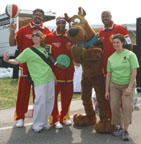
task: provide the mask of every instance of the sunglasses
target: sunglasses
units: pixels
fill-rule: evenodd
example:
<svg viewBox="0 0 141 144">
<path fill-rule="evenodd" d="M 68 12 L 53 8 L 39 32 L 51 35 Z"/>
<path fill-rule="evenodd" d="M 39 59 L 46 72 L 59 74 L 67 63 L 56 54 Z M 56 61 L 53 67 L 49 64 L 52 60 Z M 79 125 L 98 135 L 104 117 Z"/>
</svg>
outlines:
<svg viewBox="0 0 141 144">
<path fill-rule="evenodd" d="M 33 33 L 32 36 L 33 37 L 39 37 L 41 36 L 37 33 Z"/>
</svg>

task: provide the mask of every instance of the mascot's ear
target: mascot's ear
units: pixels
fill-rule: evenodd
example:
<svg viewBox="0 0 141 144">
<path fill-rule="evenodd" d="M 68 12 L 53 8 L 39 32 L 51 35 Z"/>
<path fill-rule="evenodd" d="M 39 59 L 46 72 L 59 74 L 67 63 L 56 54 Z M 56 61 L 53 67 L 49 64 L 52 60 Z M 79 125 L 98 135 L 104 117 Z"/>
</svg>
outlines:
<svg viewBox="0 0 141 144">
<path fill-rule="evenodd" d="M 69 23 L 71 19 L 65 12 L 64 16 L 65 20 Z"/>
<path fill-rule="evenodd" d="M 78 14 L 84 17 L 85 17 L 86 13 L 84 9 L 81 7 L 79 7 L 78 10 Z"/>
</svg>

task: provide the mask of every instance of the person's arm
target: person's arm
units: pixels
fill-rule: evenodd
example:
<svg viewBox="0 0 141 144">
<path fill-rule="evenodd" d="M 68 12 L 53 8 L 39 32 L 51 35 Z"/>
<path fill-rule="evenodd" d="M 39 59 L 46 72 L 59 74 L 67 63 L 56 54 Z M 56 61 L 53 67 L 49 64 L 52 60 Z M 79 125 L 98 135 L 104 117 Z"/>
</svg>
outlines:
<svg viewBox="0 0 141 144">
<path fill-rule="evenodd" d="M 105 99 L 108 100 L 110 99 L 109 87 L 111 78 L 111 72 L 107 72 L 106 78 L 106 82 L 105 95 Z"/>
<path fill-rule="evenodd" d="M 131 51 L 133 51 L 133 45 L 131 44 L 127 44 L 129 45 L 124 46 L 125 48 Z"/>
<path fill-rule="evenodd" d="M 8 63 L 16 65 L 20 64 L 18 63 L 20 62 L 16 59 L 9 59 L 9 55 L 8 52 L 6 52 L 3 57 L 3 60 Z"/>
<path fill-rule="evenodd" d="M 55 60 L 52 55 L 53 54 L 52 49 L 51 43 L 52 43 L 51 40 L 52 42 L 52 38 L 51 35 L 47 35 L 45 38 L 44 44 L 45 42 L 46 46 L 47 50 L 48 48 L 48 57 L 51 63 L 59 69 L 61 70 L 65 70 L 67 68 L 63 65 L 62 65 L 55 61 Z"/>
<path fill-rule="evenodd" d="M 64 65 L 60 64 L 54 60 L 53 56 L 49 55 L 49 59 L 51 63 L 59 69 L 61 70 L 65 70 L 66 68 Z"/>
<path fill-rule="evenodd" d="M 134 84 L 137 72 L 137 68 L 133 68 L 131 71 L 131 75 L 130 80 L 128 87 L 125 92 L 125 95 L 128 95 L 126 96 L 130 95 L 131 92 Z"/>
<path fill-rule="evenodd" d="M 133 47 L 131 39 L 128 31 L 124 26 L 120 25 L 118 25 L 118 32 L 116 33 L 119 33 L 123 35 L 125 39 L 126 43 L 124 46 L 124 48 L 129 49 L 127 50 L 133 51 Z"/>
<path fill-rule="evenodd" d="M 94 46 L 102 49 L 103 51 L 103 47 L 102 38 L 100 36 L 100 34 L 97 40 L 94 44 Z"/>
<path fill-rule="evenodd" d="M 16 25 L 14 21 L 12 21 L 10 25 L 10 29 L 9 42 L 10 46 L 15 46 L 16 44 L 15 39 L 15 35 Z"/>
</svg>

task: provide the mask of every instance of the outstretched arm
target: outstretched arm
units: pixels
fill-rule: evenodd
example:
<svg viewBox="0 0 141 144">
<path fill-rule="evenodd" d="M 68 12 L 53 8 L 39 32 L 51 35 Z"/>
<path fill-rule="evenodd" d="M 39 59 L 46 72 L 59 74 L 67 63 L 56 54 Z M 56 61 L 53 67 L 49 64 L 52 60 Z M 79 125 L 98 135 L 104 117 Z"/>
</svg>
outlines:
<svg viewBox="0 0 141 144">
<path fill-rule="evenodd" d="M 15 39 L 15 35 L 16 25 L 14 21 L 12 21 L 10 25 L 10 31 L 9 42 L 10 46 L 15 46 L 16 44 Z"/>
<path fill-rule="evenodd" d="M 18 63 L 20 62 L 16 59 L 9 59 L 9 55 L 8 52 L 6 52 L 3 57 L 3 60 L 8 63 L 16 65 L 20 64 Z"/>
</svg>

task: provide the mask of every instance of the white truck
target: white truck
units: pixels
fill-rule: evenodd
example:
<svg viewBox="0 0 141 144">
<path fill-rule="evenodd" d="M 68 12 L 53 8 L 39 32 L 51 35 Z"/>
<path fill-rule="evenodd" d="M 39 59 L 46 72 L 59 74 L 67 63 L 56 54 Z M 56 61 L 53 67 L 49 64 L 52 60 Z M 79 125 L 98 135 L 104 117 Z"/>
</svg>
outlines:
<svg viewBox="0 0 141 144">
<path fill-rule="evenodd" d="M 15 52 L 17 48 L 17 46 L 12 46 L 12 48 L 9 44 L 9 37 L 10 31 L 9 27 L 11 22 L 12 22 L 12 18 L 9 18 L 6 14 L 6 13 L 0 15 L 0 67 L 4 66 L 3 59 L 2 61 L 3 55 L 6 52 L 8 52 L 11 57 L 14 57 L 15 56 Z M 31 21 L 33 12 L 32 10 L 20 10 L 19 16 L 15 18 L 14 17 L 15 24 L 16 22 L 17 27 L 16 31 L 21 27 L 27 24 Z M 45 22 L 55 19 L 56 15 L 56 13 L 55 12 L 47 11 L 49 12 L 45 12 L 44 22 Z"/>
</svg>

